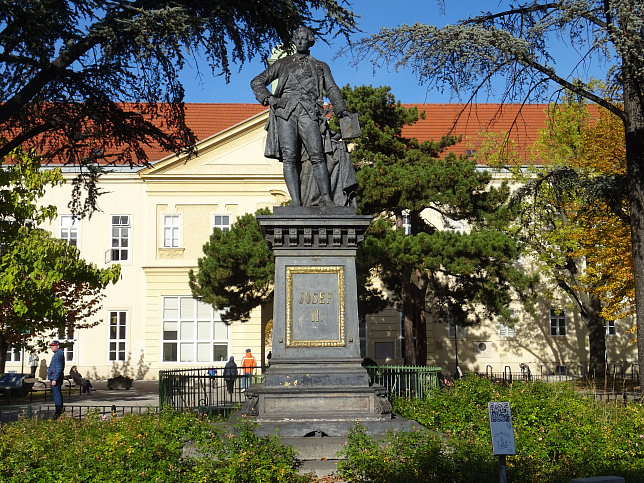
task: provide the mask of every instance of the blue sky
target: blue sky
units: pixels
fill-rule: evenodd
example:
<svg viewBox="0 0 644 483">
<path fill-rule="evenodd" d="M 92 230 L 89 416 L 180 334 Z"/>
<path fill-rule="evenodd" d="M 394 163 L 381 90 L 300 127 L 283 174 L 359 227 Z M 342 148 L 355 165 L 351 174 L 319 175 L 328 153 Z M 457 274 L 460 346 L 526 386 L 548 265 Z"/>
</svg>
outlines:
<svg viewBox="0 0 644 483">
<path fill-rule="evenodd" d="M 380 27 L 393 27 L 403 24 L 424 23 L 441 26 L 454 23 L 459 19 L 478 14 L 482 9 L 496 10 L 500 2 L 496 0 L 446 0 L 444 14 L 440 11 L 437 0 L 352 0 L 353 11 L 359 16 L 358 25 L 364 34 L 356 34 L 355 38 L 378 31 Z M 337 52 L 345 45 L 339 39 L 330 45 L 318 41 L 311 51 L 312 55 L 330 65 L 336 83 L 341 86 L 346 84 L 357 85 L 370 84 L 375 86 L 390 85 L 396 98 L 402 102 L 413 103 L 456 102 L 447 91 L 442 95 L 418 85 L 417 77 L 410 71 L 395 72 L 390 68 L 381 68 L 374 73 L 371 64 L 367 62 L 357 68 L 352 66 L 350 56 L 336 57 Z M 234 65 L 230 83 L 226 84 L 223 77 L 213 77 L 207 68 L 201 72 L 203 78 L 197 79 L 195 69 L 186 69 L 182 76 L 186 92 L 186 102 L 256 102 L 249 86 L 250 80 L 265 68 L 258 58 L 239 69 Z"/>
</svg>

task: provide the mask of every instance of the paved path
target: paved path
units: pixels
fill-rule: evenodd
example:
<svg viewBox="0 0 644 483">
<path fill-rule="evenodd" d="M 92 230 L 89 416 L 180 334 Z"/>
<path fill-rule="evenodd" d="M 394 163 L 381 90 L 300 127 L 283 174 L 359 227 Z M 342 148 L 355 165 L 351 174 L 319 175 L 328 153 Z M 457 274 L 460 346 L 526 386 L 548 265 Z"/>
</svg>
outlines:
<svg viewBox="0 0 644 483">
<path fill-rule="evenodd" d="M 95 389 L 88 394 L 79 394 L 78 388 L 72 388 L 71 397 L 66 387 L 63 391 L 64 404 L 67 408 L 66 413 L 77 413 L 82 406 L 106 406 L 108 413 L 111 406 L 122 407 L 136 407 L 132 409 L 127 409 L 126 413 L 136 409 L 143 411 L 146 407 L 158 408 L 159 401 L 158 392 L 159 381 L 134 381 L 130 390 L 108 390 L 106 381 L 91 381 Z M 48 413 L 53 414 L 54 407 L 50 392 L 45 400 L 42 395 L 34 396 L 31 402 L 27 398 L 0 402 L 0 422 L 3 423 L 15 421 L 21 415 L 25 415 L 29 412 L 43 414 L 46 418 Z"/>
</svg>

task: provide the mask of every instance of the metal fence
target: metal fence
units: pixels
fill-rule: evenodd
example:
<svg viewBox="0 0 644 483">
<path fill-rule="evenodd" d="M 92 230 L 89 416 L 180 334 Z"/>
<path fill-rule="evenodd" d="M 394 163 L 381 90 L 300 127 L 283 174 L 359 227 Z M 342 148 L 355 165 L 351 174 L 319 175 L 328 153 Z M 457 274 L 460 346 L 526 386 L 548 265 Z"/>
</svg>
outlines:
<svg viewBox="0 0 644 483">
<path fill-rule="evenodd" d="M 225 414 L 245 401 L 244 386 L 253 383 L 263 382 L 263 375 L 253 375 L 247 379 L 242 375 L 237 376 L 230 392 L 228 388 L 222 374 L 211 375 L 208 368 L 188 369 L 166 370 L 159 372 L 159 407 L 168 406 L 178 410 L 196 410 L 200 412 L 212 414 L 216 413 Z M 367 366 L 366 369 L 370 377 L 370 384 L 379 384 L 385 387 L 389 397 L 426 397 L 431 391 L 439 386 L 439 376 L 441 369 L 437 367 L 387 366 Z"/>
<path fill-rule="evenodd" d="M 511 366 L 505 366 L 503 372 L 493 371 L 492 366 L 488 365 L 485 372 L 474 372 L 474 374 L 480 377 L 485 377 L 495 381 L 509 383 L 516 381 L 536 381 L 553 382 L 568 381 L 586 378 L 608 380 L 623 384 L 627 382 L 636 383 L 639 377 L 639 368 L 637 363 L 631 365 L 625 370 L 621 364 L 615 363 L 607 364 L 606 370 L 604 374 L 591 373 L 584 364 L 569 364 L 556 365 L 552 371 L 548 366 L 542 365 L 537 368 L 538 372 L 534 374 L 527 365 L 522 364 L 519 371 L 512 371 Z"/>
<path fill-rule="evenodd" d="M 434 390 L 439 387 L 439 376 L 441 372 L 441 367 L 419 366 L 366 366 L 365 368 L 369 374 L 371 384 L 381 384 L 387 391 L 388 397 L 422 398 L 426 397 Z"/>
<path fill-rule="evenodd" d="M 89 415 L 96 415 L 104 419 L 109 419 L 113 417 L 121 417 L 127 414 L 158 414 L 159 408 L 155 406 L 123 405 L 64 405 L 64 413 L 66 417 L 80 419 L 87 417 Z M 29 414 L 30 406 L 27 407 L 27 411 L 25 415 L 29 417 L 35 416 L 49 418 L 53 417 L 55 410 L 55 406 L 49 405 L 40 405 L 33 414 Z"/>
<path fill-rule="evenodd" d="M 210 367 L 201 369 L 188 369 L 166 370 L 159 372 L 159 407 L 168 406 L 177 410 L 197 410 L 202 413 L 213 414 L 226 414 L 245 400 L 244 389 L 251 384 L 263 382 L 263 375 L 255 374 L 248 376 L 238 375 L 229 388 L 220 370 L 212 376 Z"/>
<path fill-rule="evenodd" d="M 113 417 L 121 417 L 127 414 L 141 414 L 158 413 L 159 408 L 155 406 L 125 405 L 64 405 L 64 415 L 69 418 L 82 419 L 90 415 L 96 415 L 104 419 L 109 419 Z M 0 423 L 16 422 L 19 418 L 27 418 L 50 419 L 55 415 L 55 406 L 48 404 L 32 404 L 30 403 L 25 406 L 8 406 L 0 408 Z"/>
</svg>

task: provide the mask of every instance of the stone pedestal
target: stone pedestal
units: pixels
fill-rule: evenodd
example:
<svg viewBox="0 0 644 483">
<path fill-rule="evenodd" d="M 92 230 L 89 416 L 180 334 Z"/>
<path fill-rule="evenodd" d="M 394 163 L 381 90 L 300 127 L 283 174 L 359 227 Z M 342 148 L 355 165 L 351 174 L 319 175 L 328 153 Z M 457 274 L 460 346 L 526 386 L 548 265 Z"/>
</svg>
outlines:
<svg viewBox="0 0 644 483">
<path fill-rule="evenodd" d="M 361 365 L 358 319 L 355 254 L 372 217 L 356 215 L 354 208 L 336 207 L 275 207 L 273 215 L 257 217 L 260 227 L 275 256 L 275 285 L 271 366 L 266 372 L 263 384 L 253 385 L 247 390 L 243 413 L 255 417 L 258 422 L 284 423 L 291 422 L 290 433 L 296 428 L 294 436 L 304 436 L 310 433 L 326 433 L 334 427 L 349 428 L 358 420 L 375 422 L 391 420 L 391 407 L 381 386 L 370 386 L 367 372 Z"/>
</svg>

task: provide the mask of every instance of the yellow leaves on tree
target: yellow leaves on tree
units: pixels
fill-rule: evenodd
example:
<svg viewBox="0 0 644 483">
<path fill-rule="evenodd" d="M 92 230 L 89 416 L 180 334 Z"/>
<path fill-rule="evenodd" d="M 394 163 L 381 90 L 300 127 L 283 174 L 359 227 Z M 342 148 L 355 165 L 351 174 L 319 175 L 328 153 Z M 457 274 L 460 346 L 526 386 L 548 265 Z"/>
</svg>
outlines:
<svg viewBox="0 0 644 483">
<path fill-rule="evenodd" d="M 619 217 L 605 203 L 597 202 L 576 215 L 579 227 L 574 236 L 579 246 L 577 255 L 585 257 L 587 268 L 581 280 L 586 285 L 585 289 L 599 296 L 603 303 L 602 316 L 608 320 L 619 319 L 634 313 L 634 281 L 630 225 L 627 221 Z M 601 108 L 597 120 L 583 125 L 581 131 L 580 155 L 571 160 L 570 167 L 584 170 L 590 174 L 606 176 L 626 173 L 626 161 L 623 123 L 614 115 Z M 629 212 L 626 200 L 623 200 L 623 210 L 625 214 Z"/>
<path fill-rule="evenodd" d="M 601 175 L 626 174 L 626 153 L 624 133 L 624 125 L 620 119 L 605 109 L 599 109 L 599 116 L 595 122 L 591 122 L 583 126 L 581 130 L 581 150 L 583 155 L 577 158 L 572 167 L 590 170 L 595 173 Z"/>
<path fill-rule="evenodd" d="M 574 235 L 579 245 L 576 255 L 586 257 L 586 271 L 581 278 L 586 290 L 599 296 L 602 301 L 602 316 L 608 320 L 615 320 L 625 317 L 634 313 L 634 286 L 630 226 L 622 221 L 605 206 L 599 206 L 580 214 L 578 220 L 580 227 Z"/>
</svg>

